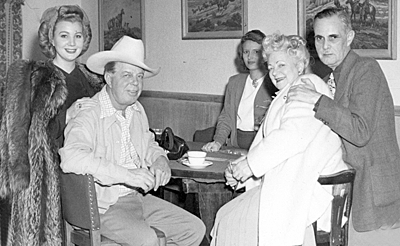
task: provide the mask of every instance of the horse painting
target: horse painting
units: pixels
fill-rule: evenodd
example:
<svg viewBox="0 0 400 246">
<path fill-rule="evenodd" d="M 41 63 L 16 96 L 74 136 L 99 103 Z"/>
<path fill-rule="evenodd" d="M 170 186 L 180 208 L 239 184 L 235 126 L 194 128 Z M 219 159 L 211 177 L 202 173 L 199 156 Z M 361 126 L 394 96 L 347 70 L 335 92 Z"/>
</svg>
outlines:
<svg viewBox="0 0 400 246">
<path fill-rule="evenodd" d="M 346 3 L 346 4 L 350 4 L 351 8 L 351 14 L 350 19 L 352 20 L 356 20 L 356 15 L 358 14 L 360 17 L 361 20 L 361 11 L 360 0 L 347 0 Z"/>
<path fill-rule="evenodd" d="M 347 5 L 341 5 L 340 0 L 334 0 L 334 4 L 336 8 L 345 10 L 347 14 L 348 13 L 349 15 L 350 11 Z"/>
<path fill-rule="evenodd" d="M 362 22 L 366 24 L 368 22 L 368 18 L 370 19 L 371 25 L 372 26 L 374 25 L 375 21 L 376 12 L 376 8 L 371 4 L 367 1 L 366 1 L 362 4 L 361 5 L 360 14 L 360 18 Z"/>
</svg>

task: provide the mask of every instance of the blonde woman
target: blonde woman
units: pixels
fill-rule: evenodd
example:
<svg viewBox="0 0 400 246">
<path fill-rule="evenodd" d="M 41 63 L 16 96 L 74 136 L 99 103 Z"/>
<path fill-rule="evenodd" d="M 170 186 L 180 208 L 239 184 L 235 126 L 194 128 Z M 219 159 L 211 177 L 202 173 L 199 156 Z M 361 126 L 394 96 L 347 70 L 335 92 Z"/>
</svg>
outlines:
<svg viewBox="0 0 400 246">
<path fill-rule="evenodd" d="M 267 74 L 268 72 L 262 58 L 262 42 L 266 35 L 259 30 L 252 30 L 242 36 L 238 50 L 238 57 L 241 64 L 247 72 L 234 75 L 230 77 L 227 86 L 225 96 L 224 106 L 218 118 L 217 125 L 213 136 L 213 140 L 204 145 L 202 149 L 208 152 L 212 152 L 219 151 L 222 146 L 226 144 L 228 146 L 248 150 L 253 140 L 268 109 L 274 95 L 277 90 L 271 82 Z"/>
<path fill-rule="evenodd" d="M 263 55 L 268 64 L 269 75 L 273 83 L 279 90 L 269 109 L 265 120 L 261 126 L 251 146 L 247 155 L 235 161 L 225 172 L 227 183 L 233 187 L 239 188 L 246 185 L 246 192 L 222 207 L 217 214 L 216 220 L 212 233 L 213 239 L 211 245 L 217 246 L 228 245 L 275 245 L 308 245 L 313 242 L 312 223 L 318 219 L 321 229 L 329 231 L 329 214 L 324 213 L 330 205 L 331 197 L 330 191 L 322 187 L 317 180 L 320 174 L 330 174 L 348 168 L 342 159 L 341 143 L 339 137 L 320 121 L 314 117 L 313 107 L 309 104 L 294 102 L 287 103 L 287 92 L 292 85 L 302 83 L 302 79 L 309 78 L 320 93 L 333 97 L 328 87 L 320 78 L 312 74 L 304 74 L 309 64 L 309 54 L 306 48 L 306 41 L 298 35 L 287 36 L 276 34 L 266 36 L 263 42 Z"/>
<path fill-rule="evenodd" d="M 89 20 L 83 9 L 76 5 L 64 5 L 50 8 L 43 13 L 38 31 L 40 47 L 43 53 L 48 59 L 44 61 L 37 61 L 19 60 L 12 64 L 8 70 L 7 87 L 2 106 L 3 118 L 1 124 L 0 135 L 9 137 L 0 137 L 0 197 L 11 197 L 12 208 L 7 245 L 62 245 L 62 224 L 59 181 L 60 172 L 58 150 L 63 144 L 63 134 L 66 123 L 84 109 L 96 104 L 90 97 L 102 88 L 104 82 L 101 78 L 87 70 L 84 65 L 77 62 L 77 58 L 88 49 L 91 38 L 91 32 Z"/>
</svg>

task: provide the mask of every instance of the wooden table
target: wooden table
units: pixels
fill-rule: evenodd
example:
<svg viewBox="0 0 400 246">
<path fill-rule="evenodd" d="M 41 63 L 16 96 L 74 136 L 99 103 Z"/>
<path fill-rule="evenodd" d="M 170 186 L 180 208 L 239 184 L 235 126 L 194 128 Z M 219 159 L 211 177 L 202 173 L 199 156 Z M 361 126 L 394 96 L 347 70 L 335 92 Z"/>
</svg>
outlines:
<svg viewBox="0 0 400 246">
<path fill-rule="evenodd" d="M 186 194 L 194 194 L 195 212 L 202 220 L 206 226 L 206 237 L 209 242 L 210 240 L 210 235 L 209 235 L 213 225 L 216 213 L 221 206 L 232 199 L 233 192 L 231 188 L 225 185 L 225 181 L 224 172 L 230 160 L 234 160 L 241 156 L 238 154 L 231 154 L 233 150 L 224 150 L 219 152 L 207 153 L 206 160 L 214 162 L 213 164 L 203 169 L 193 169 L 182 164 L 178 161 L 170 161 L 170 163 L 172 178 L 181 180 L 181 187 L 179 187 L 180 191 Z M 188 145 L 191 150 L 199 150 L 204 143 L 189 142 Z"/>
<path fill-rule="evenodd" d="M 222 152 L 211 152 L 207 153 L 206 160 L 212 162 L 213 164 L 202 169 L 194 169 L 180 163 L 180 161 L 170 161 L 170 166 L 173 177 L 178 178 L 185 178 L 200 179 L 211 180 L 217 182 L 225 182 L 224 172 L 229 162 L 236 159 L 240 157 L 240 155 L 230 154 Z"/>
</svg>

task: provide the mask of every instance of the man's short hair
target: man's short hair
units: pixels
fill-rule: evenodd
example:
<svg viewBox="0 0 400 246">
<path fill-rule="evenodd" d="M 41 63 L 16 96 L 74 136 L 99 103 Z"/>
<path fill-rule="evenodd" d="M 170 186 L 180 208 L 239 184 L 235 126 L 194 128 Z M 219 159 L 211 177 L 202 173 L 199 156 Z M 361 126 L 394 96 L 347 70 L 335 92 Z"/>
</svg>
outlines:
<svg viewBox="0 0 400 246">
<path fill-rule="evenodd" d="M 316 19 L 321 19 L 334 16 L 338 16 L 338 17 L 344 25 L 345 27 L 346 32 L 348 32 L 352 30 L 351 20 L 350 17 L 344 9 L 339 8 L 329 7 L 317 13 L 314 18 L 314 23 Z"/>
<path fill-rule="evenodd" d="M 116 63 L 115 61 L 110 61 L 112 62 L 109 62 L 105 65 L 104 70 L 104 74 L 109 73 L 113 73 L 111 74 L 115 73 L 115 69 Z"/>
</svg>

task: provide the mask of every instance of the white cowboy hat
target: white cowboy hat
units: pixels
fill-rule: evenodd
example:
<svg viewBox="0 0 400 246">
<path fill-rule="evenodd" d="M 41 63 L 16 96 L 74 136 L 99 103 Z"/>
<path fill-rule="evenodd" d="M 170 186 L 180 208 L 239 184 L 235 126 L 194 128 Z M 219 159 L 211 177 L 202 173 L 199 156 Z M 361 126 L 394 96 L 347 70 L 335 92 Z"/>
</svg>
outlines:
<svg viewBox="0 0 400 246">
<path fill-rule="evenodd" d="M 144 77 L 148 78 L 154 76 L 160 72 L 160 68 L 156 69 L 151 68 L 144 64 L 144 46 L 142 40 L 137 39 L 127 36 L 122 36 L 113 46 L 110 50 L 106 51 L 102 51 L 94 54 L 89 57 L 86 64 L 89 69 L 94 72 L 100 74 L 104 74 L 104 68 L 107 63 L 113 61 L 118 62 L 122 62 L 134 65 L 141 68 L 145 70 Z"/>
</svg>

